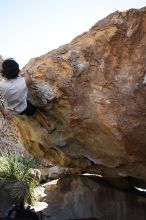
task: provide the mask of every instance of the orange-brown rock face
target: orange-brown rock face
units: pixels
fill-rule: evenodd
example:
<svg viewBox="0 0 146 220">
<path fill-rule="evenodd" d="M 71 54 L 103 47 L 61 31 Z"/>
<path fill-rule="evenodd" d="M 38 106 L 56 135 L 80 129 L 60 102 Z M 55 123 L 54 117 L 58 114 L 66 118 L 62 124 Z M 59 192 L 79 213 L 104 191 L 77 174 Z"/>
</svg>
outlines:
<svg viewBox="0 0 146 220">
<path fill-rule="evenodd" d="M 110 15 L 93 26 L 88 32 L 84 33 L 76 38 L 69 44 L 65 45 L 42 56 L 31 60 L 22 71 L 27 71 L 32 74 L 33 84 L 30 90 L 30 99 L 36 106 L 40 107 L 40 111 L 35 116 L 30 118 L 21 116 L 17 118 L 17 122 L 25 147 L 32 153 L 48 159 L 53 163 L 66 167 L 78 167 L 87 171 L 92 170 L 103 175 L 116 176 L 132 176 L 142 178 L 146 180 L 146 79 L 146 8 L 139 10 L 134 9 L 124 12 L 116 12 Z"/>
</svg>

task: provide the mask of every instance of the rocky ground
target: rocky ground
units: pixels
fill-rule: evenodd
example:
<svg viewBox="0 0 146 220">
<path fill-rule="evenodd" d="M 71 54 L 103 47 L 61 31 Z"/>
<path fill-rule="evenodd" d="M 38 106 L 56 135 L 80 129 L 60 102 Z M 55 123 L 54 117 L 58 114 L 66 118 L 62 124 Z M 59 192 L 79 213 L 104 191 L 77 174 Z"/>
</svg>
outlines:
<svg viewBox="0 0 146 220">
<path fill-rule="evenodd" d="M 99 220 L 138 220 L 145 220 L 146 210 L 146 195 L 141 197 L 138 193 L 130 191 L 130 189 L 128 193 L 123 190 L 116 189 L 103 180 L 101 177 L 92 176 L 74 175 L 66 175 L 65 177 L 58 180 L 51 181 L 42 185 L 45 190 L 46 197 L 42 200 L 47 203 L 47 207 L 42 208 L 43 215 L 45 220 L 56 220 L 79 219 L 92 219 L 93 217 Z M 6 191 L 0 191 L 0 216 L 3 216 L 5 211 L 14 203 L 14 198 L 12 198 L 11 189 Z M 36 211 L 40 210 L 41 203 L 40 205 L 35 205 Z M 43 191 L 39 191 L 42 195 Z"/>
</svg>

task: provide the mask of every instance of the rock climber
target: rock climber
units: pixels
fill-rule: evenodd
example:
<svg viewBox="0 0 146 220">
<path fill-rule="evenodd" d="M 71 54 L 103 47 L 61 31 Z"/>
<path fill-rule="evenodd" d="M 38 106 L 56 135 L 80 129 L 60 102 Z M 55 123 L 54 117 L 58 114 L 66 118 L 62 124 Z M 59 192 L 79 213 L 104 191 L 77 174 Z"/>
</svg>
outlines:
<svg viewBox="0 0 146 220">
<path fill-rule="evenodd" d="M 1 98 L 0 105 L 0 111 L 4 117 L 8 119 L 12 119 L 14 115 L 24 115 L 31 116 L 35 113 L 36 109 L 27 99 L 28 95 L 28 89 L 32 82 L 30 74 L 27 71 L 24 76 L 19 75 L 21 72 L 19 68 L 19 64 L 12 58 L 8 58 L 10 59 L 5 59 L 2 63 L 1 73 L 2 77 L 2 80 L 0 80 L 0 94 Z"/>
</svg>

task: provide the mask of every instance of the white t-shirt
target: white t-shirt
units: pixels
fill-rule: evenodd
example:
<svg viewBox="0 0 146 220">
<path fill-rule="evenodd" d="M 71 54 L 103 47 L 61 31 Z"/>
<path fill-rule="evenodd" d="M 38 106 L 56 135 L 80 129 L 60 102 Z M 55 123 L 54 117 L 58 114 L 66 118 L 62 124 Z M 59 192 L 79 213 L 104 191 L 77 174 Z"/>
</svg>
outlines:
<svg viewBox="0 0 146 220">
<path fill-rule="evenodd" d="M 26 85 L 25 78 L 20 76 L 14 79 L 2 79 L 0 82 L 0 93 L 1 97 L 4 101 L 4 106 L 12 112 L 12 114 L 16 115 L 20 113 L 26 109 L 27 105 L 27 101 L 28 89 Z"/>
</svg>

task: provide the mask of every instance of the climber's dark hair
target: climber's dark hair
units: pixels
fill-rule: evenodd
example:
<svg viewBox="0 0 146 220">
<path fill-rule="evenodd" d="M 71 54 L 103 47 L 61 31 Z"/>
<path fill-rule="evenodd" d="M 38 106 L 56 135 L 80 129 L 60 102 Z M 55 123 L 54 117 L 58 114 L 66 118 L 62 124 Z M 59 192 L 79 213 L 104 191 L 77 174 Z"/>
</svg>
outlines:
<svg viewBox="0 0 146 220">
<path fill-rule="evenodd" d="M 3 77 L 7 79 L 13 79 L 18 77 L 20 71 L 19 66 L 19 65 L 14 59 L 10 58 L 9 59 L 5 59 L 2 63 L 2 67 L 1 72 Z"/>
</svg>

